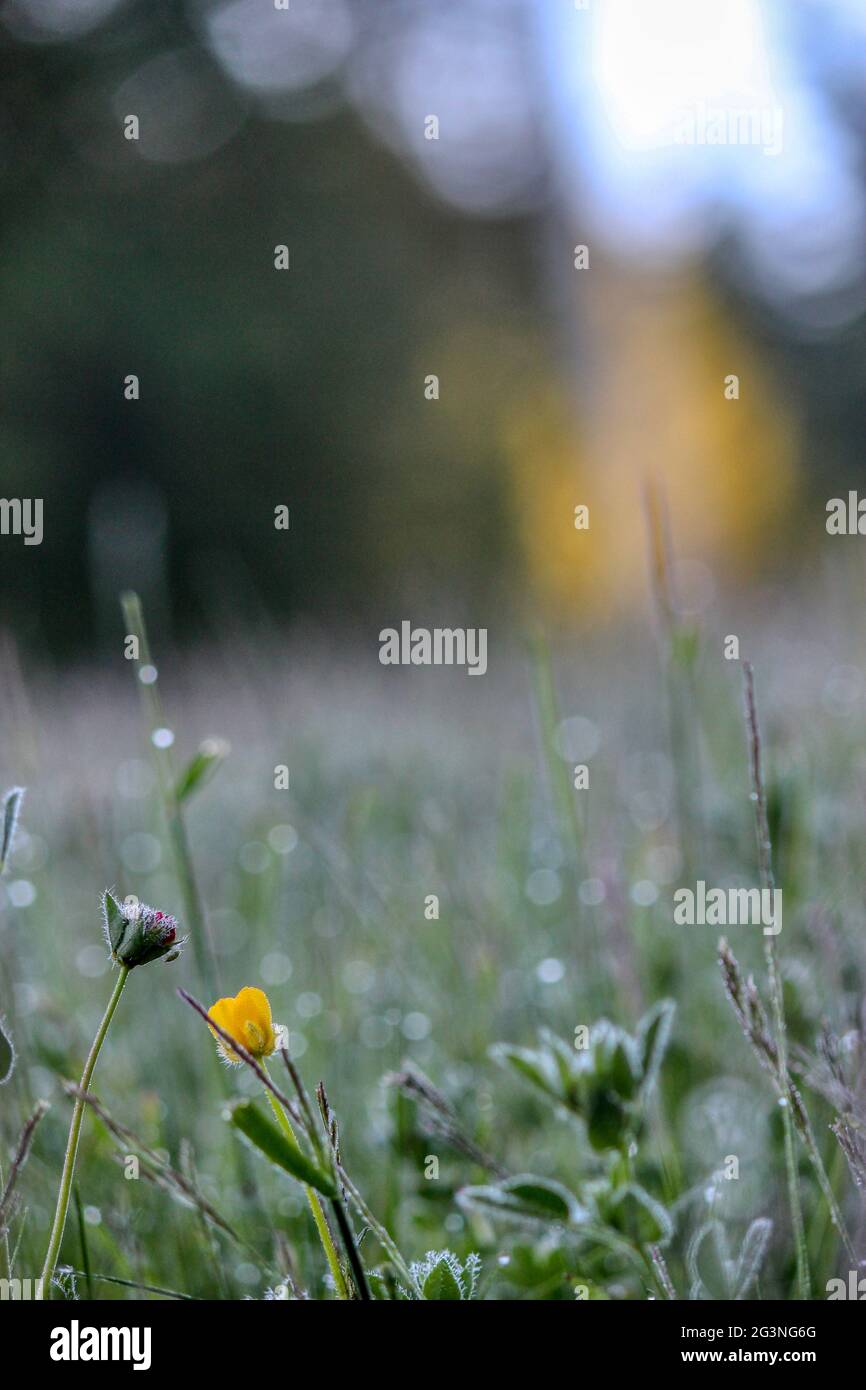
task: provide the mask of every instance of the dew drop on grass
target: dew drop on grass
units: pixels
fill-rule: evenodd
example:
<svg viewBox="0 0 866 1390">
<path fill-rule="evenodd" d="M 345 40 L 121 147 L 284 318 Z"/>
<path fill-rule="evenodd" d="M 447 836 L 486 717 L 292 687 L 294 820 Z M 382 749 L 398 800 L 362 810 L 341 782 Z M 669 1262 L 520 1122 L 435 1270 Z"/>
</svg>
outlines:
<svg viewBox="0 0 866 1390">
<path fill-rule="evenodd" d="M 534 905 L 542 907 L 551 905 L 557 901 L 561 894 L 561 884 L 559 876 L 554 870 L 547 868 L 539 868 L 532 871 L 526 880 L 525 889 L 526 896 Z"/>
<path fill-rule="evenodd" d="M 350 960 L 344 966 L 342 972 L 343 985 L 350 994 L 362 994 L 368 992 L 373 986 L 375 982 L 375 971 L 369 963 L 363 960 Z"/>
<path fill-rule="evenodd" d="M 271 854 L 267 846 L 259 841 L 250 841 L 241 847 L 238 856 L 242 869 L 247 873 L 255 875 L 266 871 L 271 862 Z"/>
<path fill-rule="evenodd" d="M 409 1012 L 403 1020 L 402 1028 L 403 1036 L 412 1041 L 420 1041 L 429 1035 L 431 1027 L 429 1018 L 421 1012 Z"/>
<path fill-rule="evenodd" d="M 76 959 L 76 968 L 81 975 L 88 978 L 98 978 L 105 974 L 109 967 L 109 961 L 104 945 L 89 944 L 77 952 Z"/>
<path fill-rule="evenodd" d="M 589 878 L 580 883 L 579 896 L 582 903 L 589 906 L 595 906 L 604 901 L 606 894 L 606 888 L 603 880 L 596 878 Z"/>
<path fill-rule="evenodd" d="M 653 905 L 658 900 L 658 889 L 655 883 L 646 878 L 635 883 L 632 887 L 630 895 L 632 900 L 636 905 L 646 907 Z"/>
<path fill-rule="evenodd" d="M 155 747 L 162 749 L 170 748 L 174 742 L 175 735 L 172 730 L 162 727 L 152 731 L 151 740 Z"/>
<path fill-rule="evenodd" d="M 276 854 L 288 854 L 292 852 L 298 843 L 298 836 L 296 830 L 290 824 L 282 824 L 272 827 L 268 834 L 267 840 L 270 847 Z"/>
<path fill-rule="evenodd" d="M 25 879 L 19 879 L 9 883 L 7 889 L 8 897 L 13 906 L 21 908 L 31 906 L 36 898 L 36 889 L 30 881 Z"/>
<path fill-rule="evenodd" d="M 150 664 L 140 666 L 138 673 L 138 678 L 141 683 L 145 685 L 151 685 L 155 683 L 158 677 L 157 668 Z"/>
<path fill-rule="evenodd" d="M 273 951 L 266 954 L 260 962 L 260 971 L 262 980 L 267 984 L 278 985 L 285 983 L 292 975 L 292 963 L 289 957 L 280 951 Z"/>
<path fill-rule="evenodd" d="M 311 1018 L 316 1016 L 322 1011 L 322 1002 L 321 998 L 318 994 L 311 992 L 304 992 L 297 997 L 296 1004 L 297 1010 L 301 1017 L 306 1018 Z"/>
<path fill-rule="evenodd" d="M 121 857 L 127 870 L 137 873 L 149 873 L 157 867 L 161 858 L 161 846 L 156 837 L 145 832 L 134 832 L 124 838 L 120 848 Z"/>
<path fill-rule="evenodd" d="M 561 981 L 565 973 L 565 968 L 562 962 L 555 958 L 548 958 L 541 961 L 536 968 L 536 975 L 539 981 L 544 984 L 553 984 Z"/>
</svg>

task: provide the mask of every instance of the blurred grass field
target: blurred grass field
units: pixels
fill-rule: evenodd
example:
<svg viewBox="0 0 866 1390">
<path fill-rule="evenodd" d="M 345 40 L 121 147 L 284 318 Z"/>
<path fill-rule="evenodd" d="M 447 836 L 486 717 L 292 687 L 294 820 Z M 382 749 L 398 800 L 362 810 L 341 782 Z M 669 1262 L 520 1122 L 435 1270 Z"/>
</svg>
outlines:
<svg viewBox="0 0 866 1390">
<path fill-rule="evenodd" d="M 449 1097 L 470 1140 L 510 1173 L 534 1173 L 578 1188 L 599 1166 L 579 1122 L 557 1111 L 489 1057 L 496 1041 L 532 1046 L 540 1026 L 565 1038 L 605 1014 L 632 1032 L 643 1010 L 664 997 L 677 1003 L 672 1038 L 638 1161 L 641 1181 L 671 1212 L 675 1231 L 664 1256 L 680 1297 L 689 1293 L 688 1243 L 712 1214 L 736 1244 L 755 1217 L 774 1222 L 757 1297 L 790 1297 L 794 1274 L 778 1105 L 727 1004 L 716 959 L 718 929 L 673 926 L 673 891 L 691 882 L 754 885 L 758 881 L 739 663 L 722 659 L 723 637 L 734 631 L 756 669 L 777 877 L 786 899 L 780 948 L 792 1062 L 846 1217 L 862 1248 L 862 1208 L 829 1125 L 836 1112 L 822 1093 L 815 1045 L 823 1024 L 842 1040 L 858 1094 L 864 988 L 863 825 L 866 798 L 864 626 L 856 600 L 858 571 L 840 564 L 798 595 L 769 589 L 732 617 L 720 599 L 697 623 L 682 615 L 668 643 L 648 622 L 605 638 L 562 634 L 547 645 L 490 629 L 491 668 L 484 682 L 453 670 L 395 672 L 378 666 L 376 641 L 330 648 L 316 632 L 285 642 L 268 630 L 185 653 L 163 650 L 158 630 L 149 634 L 179 766 L 207 736 L 227 739 L 232 750 L 212 781 L 190 799 L 186 822 L 225 994 L 253 984 L 266 990 L 308 1087 L 322 1077 L 340 1122 L 344 1160 L 370 1206 L 412 1261 L 435 1249 L 481 1253 L 483 1297 L 568 1298 L 588 1278 L 593 1297 L 646 1298 L 647 1284 L 612 1257 L 588 1270 L 581 1244 L 559 1230 L 502 1226 L 457 1204 L 456 1190 L 488 1179 L 483 1167 L 425 1129 L 423 1114 L 383 1078 L 411 1061 Z M 18 1276 L 36 1278 L 44 1255 L 71 1108 L 60 1081 L 75 1080 L 111 989 L 98 900 L 107 886 L 184 917 L 131 662 L 56 674 L 44 665 L 22 671 L 9 645 L 3 662 L 4 782 L 28 787 L 13 858 L 3 882 L 2 957 L 14 990 L 7 1016 L 18 1064 L 2 1095 L 2 1154 L 8 1154 L 36 1098 L 52 1101 L 24 1173 L 10 1233 Z M 68 1221 L 60 1264 L 133 1285 L 75 1281 L 77 1296 L 148 1297 L 144 1285 L 204 1298 L 263 1298 L 288 1264 L 311 1297 L 329 1297 L 325 1267 L 300 1187 L 244 1150 L 223 1117 L 227 1094 L 255 1094 L 254 1077 L 221 1068 L 213 1041 L 175 988 L 212 1004 L 190 948 L 177 963 L 134 972 L 91 1088 L 113 1117 L 188 1171 L 248 1244 L 242 1250 L 207 1230 L 198 1213 L 143 1176 L 130 1179 L 105 1127 L 86 1113 L 76 1178 L 82 1213 Z M 804 1156 L 799 1165 L 814 1297 L 849 1266 Z M 726 932 L 742 967 L 764 983 L 763 938 L 754 926 Z M 573 764 L 589 766 L 590 790 L 571 789 Z M 730 1154 L 739 1157 L 738 1181 L 717 1180 Z M 290 789 L 274 789 L 276 766 L 289 766 Z M 439 896 L 439 920 L 424 916 L 429 894 Z M 438 1178 L 424 1177 L 429 1156 L 440 1158 Z"/>
</svg>

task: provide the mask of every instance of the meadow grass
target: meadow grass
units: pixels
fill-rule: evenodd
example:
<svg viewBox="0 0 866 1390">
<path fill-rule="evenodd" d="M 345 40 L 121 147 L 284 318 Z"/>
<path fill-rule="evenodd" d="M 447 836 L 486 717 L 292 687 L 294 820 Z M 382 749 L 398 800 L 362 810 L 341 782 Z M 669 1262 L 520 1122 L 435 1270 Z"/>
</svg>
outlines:
<svg viewBox="0 0 866 1390">
<path fill-rule="evenodd" d="M 505 1298 L 816 1298 L 863 1253 L 863 1204 L 853 1177 L 862 1158 L 864 683 L 849 631 L 832 645 L 836 579 L 808 603 L 753 605 L 747 617 L 689 631 L 677 619 L 654 641 L 644 628 L 501 649 L 483 682 L 456 672 L 383 672 L 371 651 L 338 656 L 313 642 L 262 645 L 255 662 L 230 644 L 188 653 L 155 650 L 159 725 L 172 731 L 171 766 L 150 740 L 158 707 L 139 709 L 132 662 L 59 676 L 36 668 L 10 692 L 4 777 L 29 788 L 3 881 L 2 958 L 12 989 L 2 1008 L 17 1060 L 0 1094 L 3 1236 L 0 1275 L 36 1278 L 44 1263 L 74 1100 L 85 1111 L 54 1297 L 151 1298 L 336 1297 L 342 1275 L 349 1295 Z M 228 1098 L 270 1115 L 251 1067 L 221 1067 L 214 1040 L 177 989 L 210 1006 L 215 984 L 230 996 L 248 984 L 267 991 L 295 1076 L 274 1056 L 270 1070 L 305 1158 L 336 1180 L 341 1217 L 321 1188 L 341 1269 L 335 1278 L 290 1152 L 270 1161 L 226 1115 Z M 74 1090 L 113 983 L 98 917 L 105 887 L 149 901 L 208 935 L 171 965 L 159 960 L 132 972 L 87 1097 Z M 769 948 L 758 927 L 727 928 L 729 956 L 717 961 L 719 929 L 673 925 L 672 893 L 698 876 L 713 884 L 758 885 L 770 872 L 785 894 L 784 930 Z M 755 733 L 742 718 L 741 664 L 722 659 L 722 635 L 734 629 L 748 646 L 760 692 L 759 852 L 755 852 Z M 222 766 L 178 796 L 203 740 L 218 738 Z M 590 765 L 590 789 L 567 794 L 574 763 Z M 290 767 L 290 790 L 274 788 L 274 767 Z M 578 1028 L 591 1028 L 588 1052 L 574 1048 Z M 439 896 L 439 918 L 424 916 L 428 895 Z"/>
</svg>

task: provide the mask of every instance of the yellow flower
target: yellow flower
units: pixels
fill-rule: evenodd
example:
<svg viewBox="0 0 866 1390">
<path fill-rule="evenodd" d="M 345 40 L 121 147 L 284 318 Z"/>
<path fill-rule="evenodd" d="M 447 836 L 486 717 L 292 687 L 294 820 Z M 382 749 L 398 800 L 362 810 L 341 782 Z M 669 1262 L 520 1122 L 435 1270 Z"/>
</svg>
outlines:
<svg viewBox="0 0 866 1390">
<path fill-rule="evenodd" d="M 276 1050 L 277 1040 L 269 1000 L 262 990 L 252 987 L 243 987 L 236 996 L 219 999 L 208 1011 L 209 1016 L 221 1028 L 257 1059 L 271 1055 Z M 223 1059 L 231 1063 L 240 1063 L 241 1059 L 211 1027 Z"/>
</svg>

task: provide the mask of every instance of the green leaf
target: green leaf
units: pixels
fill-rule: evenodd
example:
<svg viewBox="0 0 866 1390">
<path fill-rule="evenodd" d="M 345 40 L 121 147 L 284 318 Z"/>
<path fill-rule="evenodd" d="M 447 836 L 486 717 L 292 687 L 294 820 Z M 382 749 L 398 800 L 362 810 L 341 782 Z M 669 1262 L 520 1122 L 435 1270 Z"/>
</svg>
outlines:
<svg viewBox="0 0 866 1390">
<path fill-rule="evenodd" d="M 692 1285 L 692 1298 L 715 1300 L 729 1300 L 732 1296 L 731 1280 L 732 1270 L 724 1229 L 718 1221 L 712 1220 L 701 1226 L 693 1236 L 687 1251 L 687 1266 Z"/>
<path fill-rule="evenodd" d="M 589 1058 L 585 1052 L 577 1053 L 573 1047 L 549 1030 L 542 1027 L 539 1031 L 539 1036 L 546 1049 L 557 1072 L 563 1102 L 572 1110 L 579 1111 L 581 1106 L 582 1081 L 588 1069 Z"/>
<path fill-rule="evenodd" d="M 5 1084 L 13 1074 L 15 1062 L 15 1053 L 11 1037 L 4 1020 L 0 1020 L 0 1085 Z"/>
<path fill-rule="evenodd" d="M 590 1143 L 597 1152 L 619 1148 L 625 1139 L 629 1124 L 629 1118 L 623 1102 L 615 1092 L 605 1087 L 601 1086 L 593 1089 L 590 1096 L 588 1110 L 586 1117 L 587 1133 Z"/>
<path fill-rule="evenodd" d="M 667 1243 L 673 1233 L 673 1225 L 667 1210 L 638 1184 L 629 1184 L 614 1191 L 606 1205 L 606 1213 L 609 1223 L 638 1244 L 642 1245 Z"/>
<path fill-rule="evenodd" d="M 437 1301 L 460 1301 L 462 1297 L 461 1289 L 457 1279 L 447 1260 L 441 1259 L 432 1268 L 423 1283 L 422 1290 L 425 1299 Z"/>
<path fill-rule="evenodd" d="M 521 1222 L 564 1224 L 579 1224 L 587 1215 L 573 1194 L 558 1182 L 530 1175 L 517 1175 L 498 1184 L 464 1188 L 457 1195 L 457 1200 L 464 1206 L 482 1211 L 487 1214 Z"/>
<path fill-rule="evenodd" d="M 337 1197 L 337 1189 L 331 1176 L 322 1170 L 307 1157 L 294 1140 L 290 1140 L 287 1134 L 265 1115 L 250 1101 L 243 1100 L 232 1104 L 228 1116 L 230 1122 L 258 1149 L 273 1163 L 303 1183 L 311 1186 L 328 1198 Z"/>
<path fill-rule="evenodd" d="M 642 1093 L 644 1101 L 648 1098 L 656 1083 L 658 1075 L 669 1041 L 677 1005 L 671 1000 L 663 1000 L 651 1008 L 644 1016 L 638 1025 L 637 1038 L 643 1075 L 642 1086 Z"/>
<path fill-rule="evenodd" d="M 603 1018 L 593 1025 L 591 1032 L 591 1055 L 594 1074 L 602 1085 L 611 1089 L 624 1101 L 630 1100 L 635 1094 L 641 1074 L 639 1053 L 634 1040 L 621 1029 Z"/>
<path fill-rule="evenodd" d="M 201 743 L 200 747 L 180 776 L 175 789 L 175 798 L 180 803 L 189 797 L 194 791 L 202 789 L 213 776 L 230 751 L 229 743 L 220 739 L 207 739 Z"/>
<path fill-rule="evenodd" d="M 19 814 L 24 795 L 24 789 L 20 787 L 14 787 L 7 792 L 4 799 L 3 808 L 2 841 L 0 841 L 0 874 L 4 869 L 12 851 Z"/>
<path fill-rule="evenodd" d="M 118 950 L 129 927 L 129 923 L 119 904 L 107 888 L 103 894 L 102 903 L 105 940 L 113 956 Z"/>
<path fill-rule="evenodd" d="M 740 1300 L 744 1298 L 759 1275 L 763 1264 L 772 1230 L 772 1221 L 767 1218 L 759 1218 L 751 1223 L 744 1237 L 740 1251 L 734 1280 L 735 1288 L 735 1299 Z"/>
<path fill-rule="evenodd" d="M 544 1052 L 518 1047 L 503 1043 L 496 1043 L 489 1050 L 489 1054 L 498 1064 L 509 1067 L 551 1097 L 561 1101 L 559 1085 L 559 1071 L 554 1057 Z"/>
</svg>

